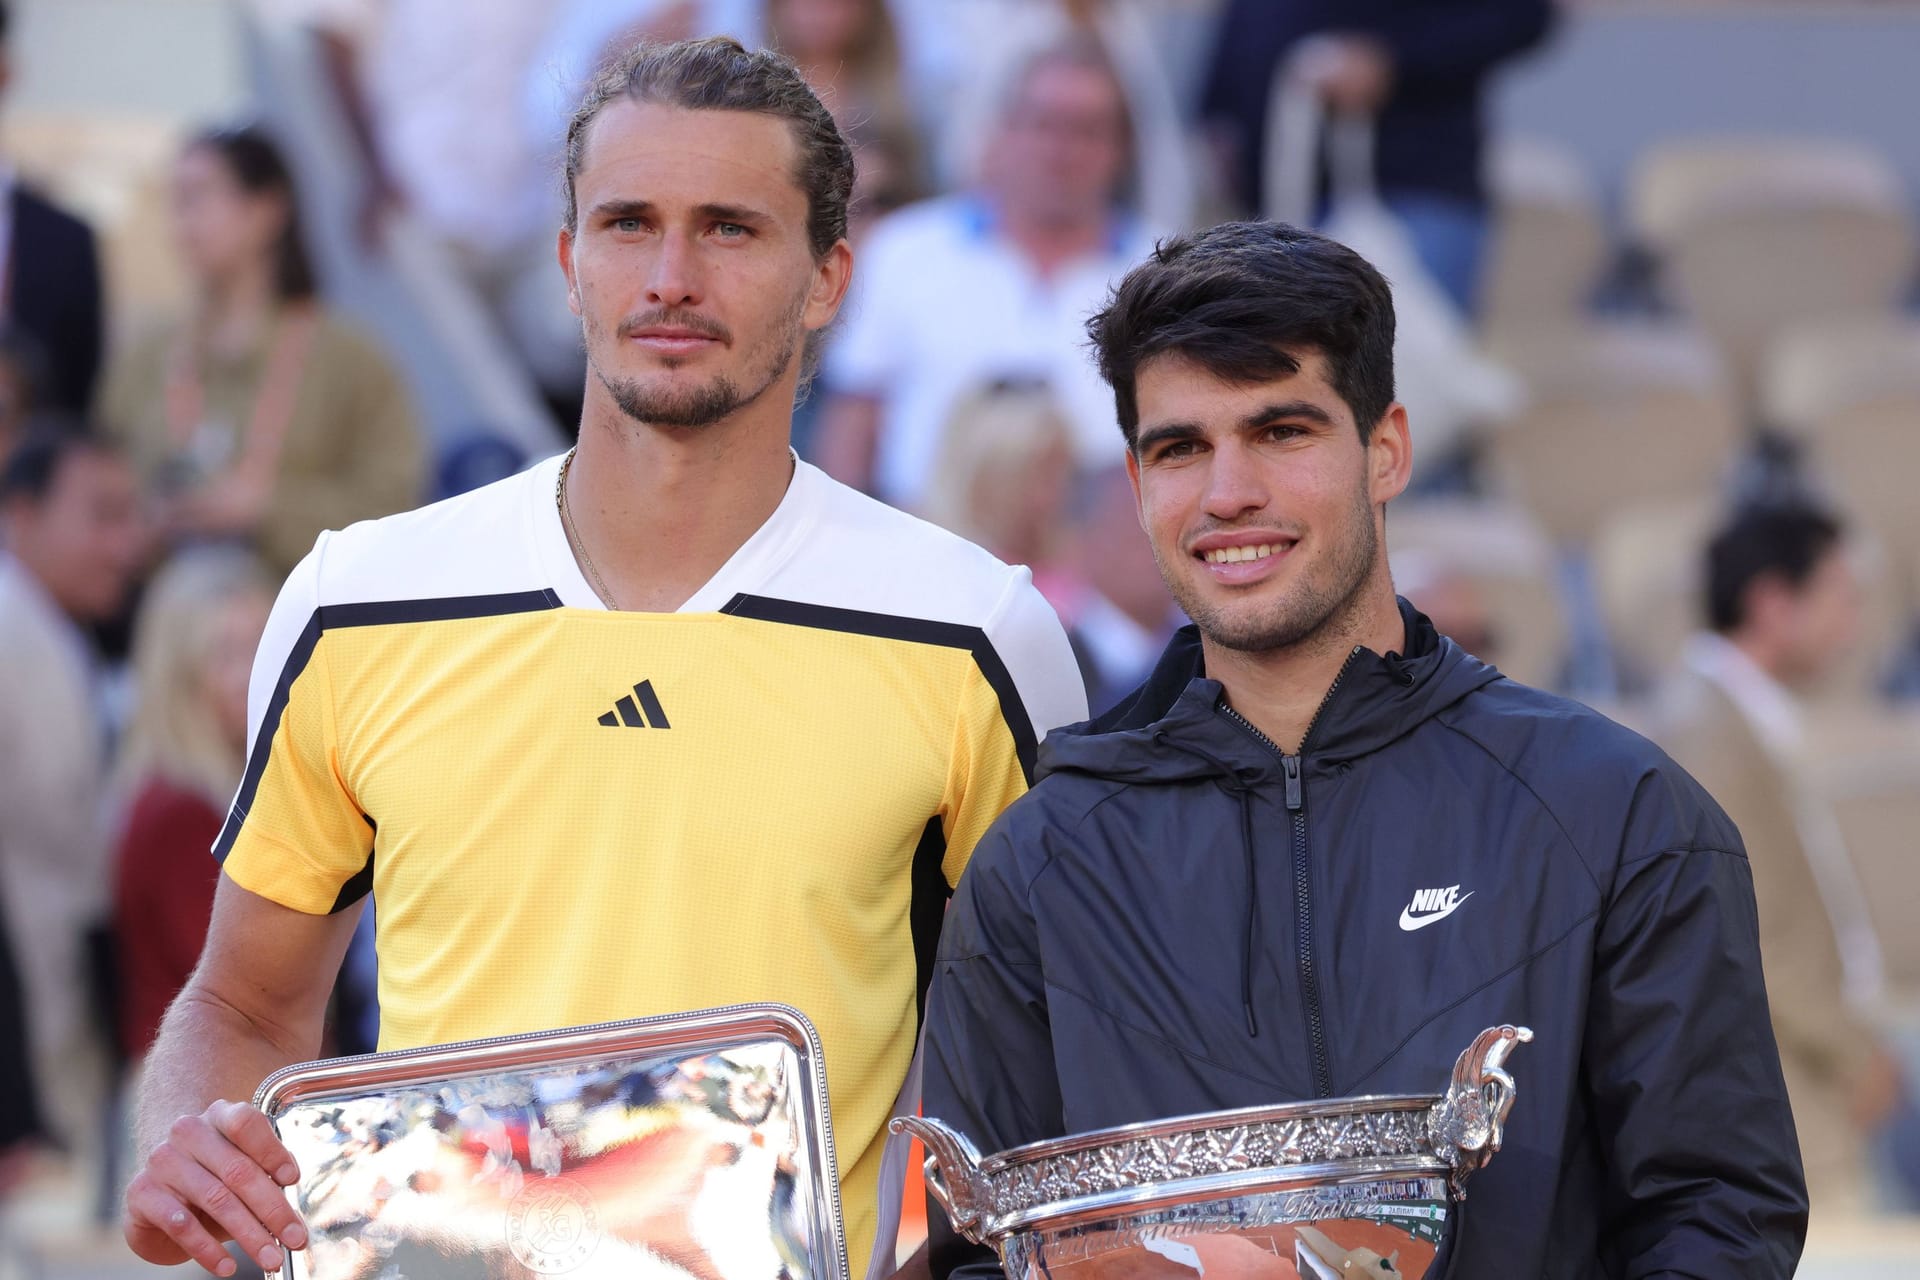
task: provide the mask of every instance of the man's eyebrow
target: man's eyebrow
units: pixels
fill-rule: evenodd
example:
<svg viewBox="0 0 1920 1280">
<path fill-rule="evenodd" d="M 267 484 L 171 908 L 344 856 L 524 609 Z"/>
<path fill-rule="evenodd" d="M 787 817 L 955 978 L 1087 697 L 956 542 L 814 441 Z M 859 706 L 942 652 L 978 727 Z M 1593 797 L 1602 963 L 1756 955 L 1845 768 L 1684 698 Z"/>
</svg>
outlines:
<svg viewBox="0 0 1920 1280">
<path fill-rule="evenodd" d="M 1243 418 L 1240 425 L 1245 429 L 1265 425 L 1279 419 L 1304 419 L 1324 425 L 1334 425 L 1334 417 L 1326 410 L 1312 401 L 1294 400 L 1267 405 Z"/>
<path fill-rule="evenodd" d="M 708 203 L 695 207 L 695 215 L 710 221 L 734 222 L 761 226 L 770 220 L 770 215 L 747 206 L 724 203 Z M 655 211 L 654 203 L 641 199 L 613 199 L 597 203 L 590 211 L 595 217 L 615 219 L 644 216 Z"/>
<path fill-rule="evenodd" d="M 759 225 L 770 221 L 770 215 L 764 212 L 747 206 L 721 203 L 707 203 L 697 207 L 695 212 L 707 220 Z"/>
<path fill-rule="evenodd" d="M 652 203 L 644 200 L 626 200 L 616 199 L 601 202 L 593 206 L 589 213 L 596 217 L 604 217 L 616 219 L 641 216 L 654 210 Z"/>
<path fill-rule="evenodd" d="M 1137 452 L 1144 453 L 1151 447 L 1169 440 L 1193 438 L 1203 434 L 1201 427 L 1196 423 L 1185 421 L 1176 421 L 1155 425 L 1136 434 L 1135 447 Z"/>
</svg>

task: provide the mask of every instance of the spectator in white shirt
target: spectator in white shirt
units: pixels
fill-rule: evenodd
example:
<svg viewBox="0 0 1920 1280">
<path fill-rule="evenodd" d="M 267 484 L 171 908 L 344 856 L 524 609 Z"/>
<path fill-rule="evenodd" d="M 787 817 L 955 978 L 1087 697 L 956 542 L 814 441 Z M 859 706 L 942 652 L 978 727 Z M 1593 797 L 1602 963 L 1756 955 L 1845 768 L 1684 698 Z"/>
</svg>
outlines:
<svg viewBox="0 0 1920 1280">
<path fill-rule="evenodd" d="M 1079 35 L 1036 54 L 1013 81 L 974 190 L 903 209 L 875 228 L 862 251 L 845 328 L 828 352 L 818 460 L 831 474 L 905 507 L 920 503 L 941 446 L 942 428 L 960 397 L 976 386 L 1009 380 L 1043 381 L 1053 389 L 1073 429 L 1075 458 L 1083 464 L 1119 459 L 1123 449 L 1110 395 L 1084 351 L 1084 318 L 1104 301 L 1111 282 L 1151 250 L 1152 238 L 1118 203 L 1131 160 L 1126 96 L 1099 44 Z"/>
</svg>

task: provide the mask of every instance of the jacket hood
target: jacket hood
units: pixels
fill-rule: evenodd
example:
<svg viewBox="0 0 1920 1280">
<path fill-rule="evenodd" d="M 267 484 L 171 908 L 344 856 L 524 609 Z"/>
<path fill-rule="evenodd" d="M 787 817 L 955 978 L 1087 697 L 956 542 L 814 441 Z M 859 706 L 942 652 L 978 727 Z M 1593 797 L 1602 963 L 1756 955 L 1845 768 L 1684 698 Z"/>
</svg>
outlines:
<svg viewBox="0 0 1920 1280">
<path fill-rule="evenodd" d="M 1040 746 L 1035 781 L 1052 773 L 1075 772 L 1127 783 L 1165 783 L 1237 775 L 1242 782 L 1270 772 L 1276 763 L 1272 753 L 1248 733 L 1220 734 L 1223 685 L 1206 676 L 1198 628 L 1189 626 L 1175 634 L 1146 682 L 1100 718 L 1052 731 Z M 1351 656 L 1315 720 L 1301 754 L 1328 762 L 1350 760 L 1376 752 L 1479 688 L 1504 677 L 1437 632 L 1428 619 L 1403 598 L 1399 603 L 1407 637 L 1406 653 L 1381 655 L 1360 648 Z"/>
</svg>

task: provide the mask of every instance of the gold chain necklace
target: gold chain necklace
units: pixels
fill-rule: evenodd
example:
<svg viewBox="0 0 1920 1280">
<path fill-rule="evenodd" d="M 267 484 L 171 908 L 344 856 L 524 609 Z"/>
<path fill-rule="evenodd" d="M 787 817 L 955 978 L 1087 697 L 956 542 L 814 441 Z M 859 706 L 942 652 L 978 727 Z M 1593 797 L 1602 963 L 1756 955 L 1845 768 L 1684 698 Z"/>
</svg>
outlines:
<svg viewBox="0 0 1920 1280">
<path fill-rule="evenodd" d="M 565 533 L 571 546 L 578 554 L 593 587 L 605 605 L 611 610 L 618 611 L 619 607 L 611 591 L 599 575 L 571 514 L 567 490 L 567 480 L 578 446 L 569 451 L 560 469 L 556 487 L 556 502 Z"/>
</svg>

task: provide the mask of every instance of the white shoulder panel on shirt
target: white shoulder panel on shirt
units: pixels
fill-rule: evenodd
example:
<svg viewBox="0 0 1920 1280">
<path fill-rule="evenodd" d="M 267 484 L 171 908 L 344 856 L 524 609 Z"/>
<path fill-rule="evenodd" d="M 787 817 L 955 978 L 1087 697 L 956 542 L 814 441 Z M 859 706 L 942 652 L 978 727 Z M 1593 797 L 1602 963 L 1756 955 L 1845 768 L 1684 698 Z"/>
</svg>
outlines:
<svg viewBox="0 0 1920 1280">
<path fill-rule="evenodd" d="M 753 594 L 837 608 L 983 627 L 1001 609 L 1011 589 L 1030 580 L 1026 571 L 1006 565 L 980 547 L 940 527 L 856 491 L 802 462 L 794 481 L 809 486 L 804 540 Z"/>
<path fill-rule="evenodd" d="M 325 536 L 313 554 L 319 605 L 427 599 L 523 592 L 550 588 L 536 552 L 529 518 L 535 489 L 551 495 L 559 460 L 549 459 L 513 476 L 418 509 L 359 523 Z"/>
</svg>

